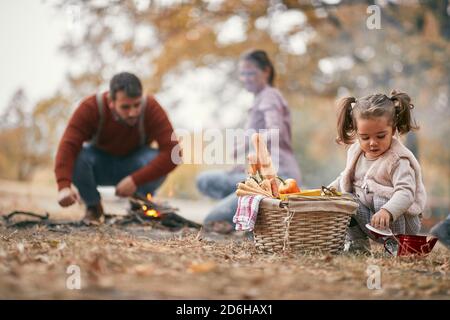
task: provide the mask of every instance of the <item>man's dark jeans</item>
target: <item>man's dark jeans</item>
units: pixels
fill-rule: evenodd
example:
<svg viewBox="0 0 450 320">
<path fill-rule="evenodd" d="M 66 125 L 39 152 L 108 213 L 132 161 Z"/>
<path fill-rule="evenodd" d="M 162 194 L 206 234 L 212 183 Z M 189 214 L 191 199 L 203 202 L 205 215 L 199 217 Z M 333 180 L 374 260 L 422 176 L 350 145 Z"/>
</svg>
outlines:
<svg viewBox="0 0 450 320">
<path fill-rule="evenodd" d="M 85 145 L 80 152 L 74 166 L 73 183 L 78 188 L 81 197 L 87 206 L 92 206 L 100 203 L 100 195 L 96 186 L 115 186 L 124 178 L 146 165 L 156 157 L 159 151 L 145 146 L 126 156 L 115 156 L 107 153 L 91 145 Z M 138 187 L 137 193 L 144 196 L 148 193 L 154 194 L 157 188 L 162 184 L 166 176 L 160 178 Z"/>
</svg>

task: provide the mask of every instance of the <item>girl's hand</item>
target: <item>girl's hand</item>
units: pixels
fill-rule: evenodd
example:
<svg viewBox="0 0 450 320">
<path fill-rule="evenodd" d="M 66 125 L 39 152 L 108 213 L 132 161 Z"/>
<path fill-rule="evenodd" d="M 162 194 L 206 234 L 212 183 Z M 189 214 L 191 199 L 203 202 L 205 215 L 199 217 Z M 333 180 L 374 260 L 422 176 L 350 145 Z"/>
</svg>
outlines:
<svg viewBox="0 0 450 320">
<path fill-rule="evenodd" d="M 390 221 L 392 218 L 391 214 L 387 210 L 383 209 L 380 209 L 371 219 L 371 225 L 376 228 L 381 229 L 386 229 L 389 227 Z"/>
</svg>

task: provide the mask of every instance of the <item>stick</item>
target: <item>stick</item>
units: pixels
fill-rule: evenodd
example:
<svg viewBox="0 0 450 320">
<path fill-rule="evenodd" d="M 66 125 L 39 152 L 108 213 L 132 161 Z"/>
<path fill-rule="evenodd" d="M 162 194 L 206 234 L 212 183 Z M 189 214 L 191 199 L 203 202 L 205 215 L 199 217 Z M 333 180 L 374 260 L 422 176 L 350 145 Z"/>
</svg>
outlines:
<svg viewBox="0 0 450 320">
<path fill-rule="evenodd" d="M 9 241 L 12 236 L 19 231 L 17 229 L 15 230 L 8 235 L 6 236 L 1 235 L 1 236 L 5 241 Z"/>
<path fill-rule="evenodd" d="M 30 216 L 39 218 L 42 220 L 48 220 L 49 216 L 50 215 L 46 212 L 47 213 L 43 216 L 33 212 L 23 211 L 14 211 L 4 216 L 4 219 L 8 221 L 11 218 L 15 215 L 21 214 Z"/>
</svg>

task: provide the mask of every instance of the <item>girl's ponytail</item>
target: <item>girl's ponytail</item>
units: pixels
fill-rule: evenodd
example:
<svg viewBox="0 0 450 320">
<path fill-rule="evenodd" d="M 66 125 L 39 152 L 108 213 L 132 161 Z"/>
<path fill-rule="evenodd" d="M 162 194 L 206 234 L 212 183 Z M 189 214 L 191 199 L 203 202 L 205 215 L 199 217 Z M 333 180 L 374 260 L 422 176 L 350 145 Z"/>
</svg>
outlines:
<svg viewBox="0 0 450 320">
<path fill-rule="evenodd" d="M 415 122 L 412 118 L 411 111 L 414 107 L 408 94 L 401 92 L 396 91 L 398 90 L 392 90 L 390 99 L 394 104 L 395 111 L 394 120 L 394 126 L 401 135 L 407 133 L 413 129 L 417 129 L 419 128 Z"/>
<path fill-rule="evenodd" d="M 338 103 L 338 107 L 339 111 L 338 112 L 337 129 L 338 135 L 335 141 L 341 144 L 349 144 L 353 143 L 354 138 L 356 129 L 354 119 L 353 120 L 352 104 L 356 103 L 356 98 L 352 97 L 346 97 L 341 99 Z"/>
</svg>

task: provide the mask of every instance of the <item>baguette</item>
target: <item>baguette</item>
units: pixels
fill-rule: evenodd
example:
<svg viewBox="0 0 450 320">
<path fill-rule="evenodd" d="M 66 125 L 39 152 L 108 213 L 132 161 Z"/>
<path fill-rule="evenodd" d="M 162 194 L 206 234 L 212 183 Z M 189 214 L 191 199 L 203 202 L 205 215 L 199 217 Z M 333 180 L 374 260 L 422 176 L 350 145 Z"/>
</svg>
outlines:
<svg viewBox="0 0 450 320">
<path fill-rule="evenodd" d="M 239 189 L 237 189 L 236 192 L 235 192 L 238 197 L 247 196 L 252 196 L 260 194 L 258 193 L 257 193 L 246 191 Z"/>
<path fill-rule="evenodd" d="M 257 173 L 260 169 L 260 165 L 258 164 L 258 160 L 256 155 L 254 154 L 249 154 L 248 157 L 248 174 L 251 175 L 256 175 Z"/>
<path fill-rule="evenodd" d="M 258 133 L 254 133 L 251 138 L 256 151 L 257 162 L 260 166 L 260 171 L 264 178 L 272 178 L 276 176 L 276 171 L 274 170 L 272 160 L 267 148 L 266 144 L 262 138 Z"/>
<path fill-rule="evenodd" d="M 260 186 L 263 190 L 268 192 L 272 194 L 271 182 L 267 179 L 265 179 L 261 182 Z"/>
<path fill-rule="evenodd" d="M 260 185 L 252 178 L 247 178 L 245 182 L 245 186 L 246 185 L 252 188 L 259 189 L 260 187 Z"/>
<path fill-rule="evenodd" d="M 237 189 L 240 190 L 251 192 L 257 194 L 261 194 L 270 197 L 272 197 L 272 194 L 260 188 L 253 188 L 249 186 L 242 183 L 240 183 L 237 185 Z"/>
</svg>

